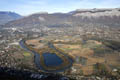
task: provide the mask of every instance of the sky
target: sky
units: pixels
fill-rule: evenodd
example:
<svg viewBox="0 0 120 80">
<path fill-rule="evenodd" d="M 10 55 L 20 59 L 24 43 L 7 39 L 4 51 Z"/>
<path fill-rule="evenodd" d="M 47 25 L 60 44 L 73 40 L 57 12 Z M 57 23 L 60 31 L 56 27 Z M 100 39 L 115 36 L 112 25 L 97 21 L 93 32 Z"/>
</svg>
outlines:
<svg viewBox="0 0 120 80">
<path fill-rule="evenodd" d="M 0 0 L 0 11 L 10 11 L 18 13 L 22 15 L 29 15 L 34 13 L 43 12 L 55 13 L 56 12 L 64 12 L 64 13 L 78 9 L 82 9 L 95 8 L 120 8 L 120 0 Z"/>
</svg>

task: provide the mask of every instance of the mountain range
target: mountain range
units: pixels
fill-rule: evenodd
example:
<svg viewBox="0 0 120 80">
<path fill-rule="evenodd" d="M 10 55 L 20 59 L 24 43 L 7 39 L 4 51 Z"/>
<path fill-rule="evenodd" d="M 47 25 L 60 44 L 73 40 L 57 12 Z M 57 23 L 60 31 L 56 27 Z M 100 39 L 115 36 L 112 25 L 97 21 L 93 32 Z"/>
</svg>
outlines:
<svg viewBox="0 0 120 80">
<path fill-rule="evenodd" d="M 10 21 L 15 20 L 22 18 L 22 16 L 16 13 L 12 12 L 4 11 L 0 11 L 0 25 L 2 25 Z"/>
<path fill-rule="evenodd" d="M 114 8 L 116 9 L 81 9 L 69 12 L 70 13 L 55 13 L 51 14 L 47 13 L 39 13 L 33 14 L 29 16 L 24 17 L 20 19 L 17 18 L 20 18 L 21 17 L 16 14 L 16 15 L 17 16 L 14 15 L 14 19 L 17 19 L 17 20 L 12 21 L 9 20 L 14 20 L 10 18 L 8 18 L 9 19 L 5 22 L 9 21 L 6 25 L 5 23 L 5 27 L 22 27 L 27 28 L 38 27 L 42 26 L 43 28 L 43 26 L 50 27 L 67 27 L 65 26 L 69 27 L 78 26 L 85 24 L 99 24 L 111 27 L 119 27 L 120 25 L 120 9 L 118 8 Z M 6 17 L 9 15 L 7 14 L 15 14 L 16 13 L 8 13 L 5 15 L 7 15 Z M 4 21 L 6 18 L 5 19 L 4 19 L 0 21 Z"/>
</svg>

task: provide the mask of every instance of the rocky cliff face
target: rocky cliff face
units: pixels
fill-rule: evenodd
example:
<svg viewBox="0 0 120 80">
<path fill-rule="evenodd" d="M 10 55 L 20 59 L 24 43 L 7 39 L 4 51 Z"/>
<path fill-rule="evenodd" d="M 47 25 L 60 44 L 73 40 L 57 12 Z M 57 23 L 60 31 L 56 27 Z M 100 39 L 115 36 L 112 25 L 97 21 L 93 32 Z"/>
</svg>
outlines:
<svg viewBox="0 0 120 80">
<path fill-rule="evenodd" d="M 74 15 L 72 16 L 77 16 L 90 17 L 94 17 L 107 16 L 111 16 L 109 17 L 116 16 L 120 16 L 120 9 L 119 8 L 111 9 L 106 9 L 102 8 L 104 9 L 78 9 L 75 11 L 70 12 L 70 14 Z"/>
</svg>

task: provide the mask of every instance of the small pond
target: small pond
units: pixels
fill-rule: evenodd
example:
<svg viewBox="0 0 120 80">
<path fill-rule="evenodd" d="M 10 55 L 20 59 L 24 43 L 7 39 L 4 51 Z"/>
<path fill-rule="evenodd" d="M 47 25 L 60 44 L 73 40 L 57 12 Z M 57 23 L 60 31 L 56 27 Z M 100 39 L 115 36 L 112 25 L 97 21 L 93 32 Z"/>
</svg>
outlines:
<svg viewBox="0 0 120 80">
<path fill-rule="evenodd" d="M 44 62 L 46 66 L 58 66 L 62 64 L 63 62 L 63 60 L 58 56 L 56 54 L 47 52 L 48 53 L 43 53 Z"/>
</svg>

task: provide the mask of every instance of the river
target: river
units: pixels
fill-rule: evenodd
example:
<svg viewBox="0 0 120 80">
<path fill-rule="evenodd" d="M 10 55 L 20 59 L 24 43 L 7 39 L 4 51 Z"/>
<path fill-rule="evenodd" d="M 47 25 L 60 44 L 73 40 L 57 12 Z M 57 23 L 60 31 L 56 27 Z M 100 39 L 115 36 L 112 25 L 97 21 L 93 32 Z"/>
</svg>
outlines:
<svg viewBox="0 0 120 80">
<path fill-rule="evenodd" d="M 56 47 L 52 43 L 48 43 L 48 47 L 51 48 L 57 51 L 57 52 L 59 52 L 60 54 L 63 54 L 65 58 L 66 57 L 70 64 L 64 67 L 65 68 L 57 69 L 57 70 L 47 70 L 40 64 L 40 54 L 34 51 L 34 50 L 31 50 L 29 48 L 27 48 L 27 46 L 25 45 L 25 40 L 21 40 L 19 43 L 20 45 L 25 50 L 29 52 L 34 54 L 34 62 L 35 62 L 36 67 L 41 70 L 45 72 L 61 72 L 63 71 L 70 68 L 72 65 L 73 64 L 73 59 L 66 54 L 65 54 L 62 52 L 56 49 Z M 53 63 L 55 62 L 55 64 L 59 64 L 55 62 L 55 59 L 57 60 L 57 58 L 55 58 L 52 61 L 54 61 Z M 49 61 L 49 58 L 48 58 L 49 56 L 47 56 L 48 61 L 46 61 L 46 62 L 51 62 L 51 61 Z M 51 60 L 51 59 L 50 60 Z M 45 62 L 44 63 L 45 63 Z"/>
</svg>

